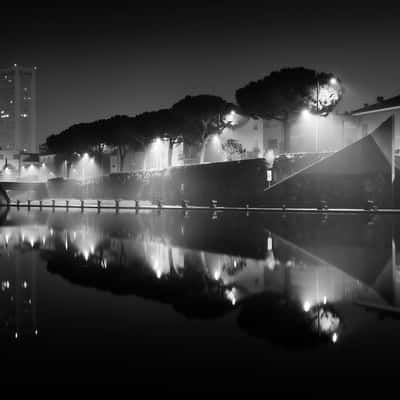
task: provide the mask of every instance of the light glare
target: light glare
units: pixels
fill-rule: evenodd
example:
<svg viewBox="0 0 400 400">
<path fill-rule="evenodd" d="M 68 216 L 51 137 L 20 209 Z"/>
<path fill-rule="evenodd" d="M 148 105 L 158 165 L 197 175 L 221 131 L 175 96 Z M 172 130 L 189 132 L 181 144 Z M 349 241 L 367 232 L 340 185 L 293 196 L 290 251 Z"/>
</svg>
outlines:
<svg viewBox="0 0 400 400">
<path fill-rule="evenodd" d="M 333 76 L 330 80 L 330 84 L 332 85 L 336 85 L 338 83 L 336 78 L 334 77 Z"/>
<path fill-rule="evenodd" d="M 310 302 L 306 301 L 305 303 L 304 301 L 303 308 L 306 313 L 307 312 L 311 309 L 311 305 Z"/>
</svg>

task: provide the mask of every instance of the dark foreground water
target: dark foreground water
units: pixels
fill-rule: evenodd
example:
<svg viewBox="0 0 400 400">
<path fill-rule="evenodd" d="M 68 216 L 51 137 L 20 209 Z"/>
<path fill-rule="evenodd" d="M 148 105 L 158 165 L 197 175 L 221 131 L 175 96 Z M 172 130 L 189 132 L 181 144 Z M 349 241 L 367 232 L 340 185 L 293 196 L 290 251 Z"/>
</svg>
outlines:
<svg viewBox="0 0 400 400">
<path fill-rule="evenodd" d="M 400 375 L 400 218 L 390 216 L 259 213 L 199 212 L 161 211 L 114 213 L 12 210 L 0 209 L 0 356 L 5 369 L 0 378 L 0 382 L 98 382 L 121 381 L 179 390 L 241 390 L 300 389 L 333 391 L 345 384 L 364 385 L 379 381 L 391 382 L 394 375 Z"/>
</svg>

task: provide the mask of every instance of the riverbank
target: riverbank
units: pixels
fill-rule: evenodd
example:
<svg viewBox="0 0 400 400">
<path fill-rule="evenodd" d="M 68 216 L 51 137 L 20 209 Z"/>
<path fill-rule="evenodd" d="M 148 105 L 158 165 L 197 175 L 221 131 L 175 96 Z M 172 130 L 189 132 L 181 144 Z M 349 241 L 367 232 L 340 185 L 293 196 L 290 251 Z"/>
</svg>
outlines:
<svg viewBox="0 0 400 400">
<path fill-rule="evenodd" d="M 185 202 L 180 205 L 163 204 L 160 200 L 156 203 L 149 201 L 125 200 L 107 200 L 87 199 L 83 200 L 72 198 L 66 199 L 59 198 L 55 199 L 30 200 L 26 201 L 12 201 L 7 204 L 0 205 L 5 208 L 8 207 L 30 209 L 51 209 L 74 210 L 85 210 L 110 211 L 117 212 L 121 211 L 148 210 L 179 210 L 184 212 L 200 210 L 207 210 L 212 212 L 223 211 L 255 212 L 306 213 L 318 213 L 324 215 L 331 213 L 346 213 L 350 214 L 354 213 L 369 214 L 400 214 L 400 209 L 379 209 L 374 207 L 368 208 L 333 208 L 321 207 L 317 208 L 295 207 L 252 207 L 248 206 L 242 207 L 233 207 L 221 205 L 216 201 L 210 201 L 209 206 L 203 206 L 191 205 Z"/>
</svg>

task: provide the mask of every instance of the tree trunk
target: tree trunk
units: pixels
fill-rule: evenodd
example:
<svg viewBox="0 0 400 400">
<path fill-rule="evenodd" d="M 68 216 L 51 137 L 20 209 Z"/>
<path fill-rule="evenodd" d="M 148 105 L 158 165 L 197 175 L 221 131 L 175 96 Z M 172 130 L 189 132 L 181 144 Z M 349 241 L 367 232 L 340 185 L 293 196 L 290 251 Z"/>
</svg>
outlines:
<svg viewBox="0 0 400 400">
<path fill-rule="evenodd" d="M 172 165 L 172 158 L 173 152 L 174 142 L 171 138 L 169 141 L 168 156 L 168 167 L 171 167 Z"/>
<path fill-rule="evenodd" d="M 120 164 L 120 172 L 123 172 L 124 170 L 124 164 L 126 153 L 125 148 L 122 146 L 117 147 L 119 148 Z"/>
<path fill-rule="evenodd" d="M 202 124 L 201 143 L 200 159 L 200 163 L 204 163 L 206 149 L 209 138 L 209 133 L 208 129 L 209 121 L 202 120 Z"/>
<path fill-rule="evenodd" d="M 209 136 L 207 136 L 202 142 L 201 150 L 200 155 L 200 163 L 203 163 L 205 159 L 205 155 L 208 142 L 209 138 Z"/>
<path fill-rule="evenodd" d="M 174 277 L 175 276 L 177 276 L 172 251 L 172 247 L 169 247 L 168 250 L 168 256 L 170 272 L 170 275 Z"/>
<path fill-rule="evenodd" d="M 282 119 L 283 129 L 283 152 L 285 153 L 289 153 L 290 151 L 291 144 L 290 143 L 290 132 L 289 119 L 287 118 L 283 120 Z"/>
</svg>

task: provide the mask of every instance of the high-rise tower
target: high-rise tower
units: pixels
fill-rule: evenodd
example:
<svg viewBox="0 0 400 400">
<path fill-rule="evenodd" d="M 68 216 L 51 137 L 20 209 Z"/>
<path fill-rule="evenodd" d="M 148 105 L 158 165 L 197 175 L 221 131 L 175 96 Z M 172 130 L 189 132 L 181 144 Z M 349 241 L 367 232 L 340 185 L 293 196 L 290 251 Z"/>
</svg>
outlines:
<svg viewBox="0 0 400 400">
<path fill-rule="evenodd" d="M 18 151 L 37 152 L 36 113 L 36 67 L 30 68 L 22 67 L 15 64 L 12 68 L 4 69 L 0 69 L 0 147 L 3 149 L 12 149 Z"/>
</svg>

